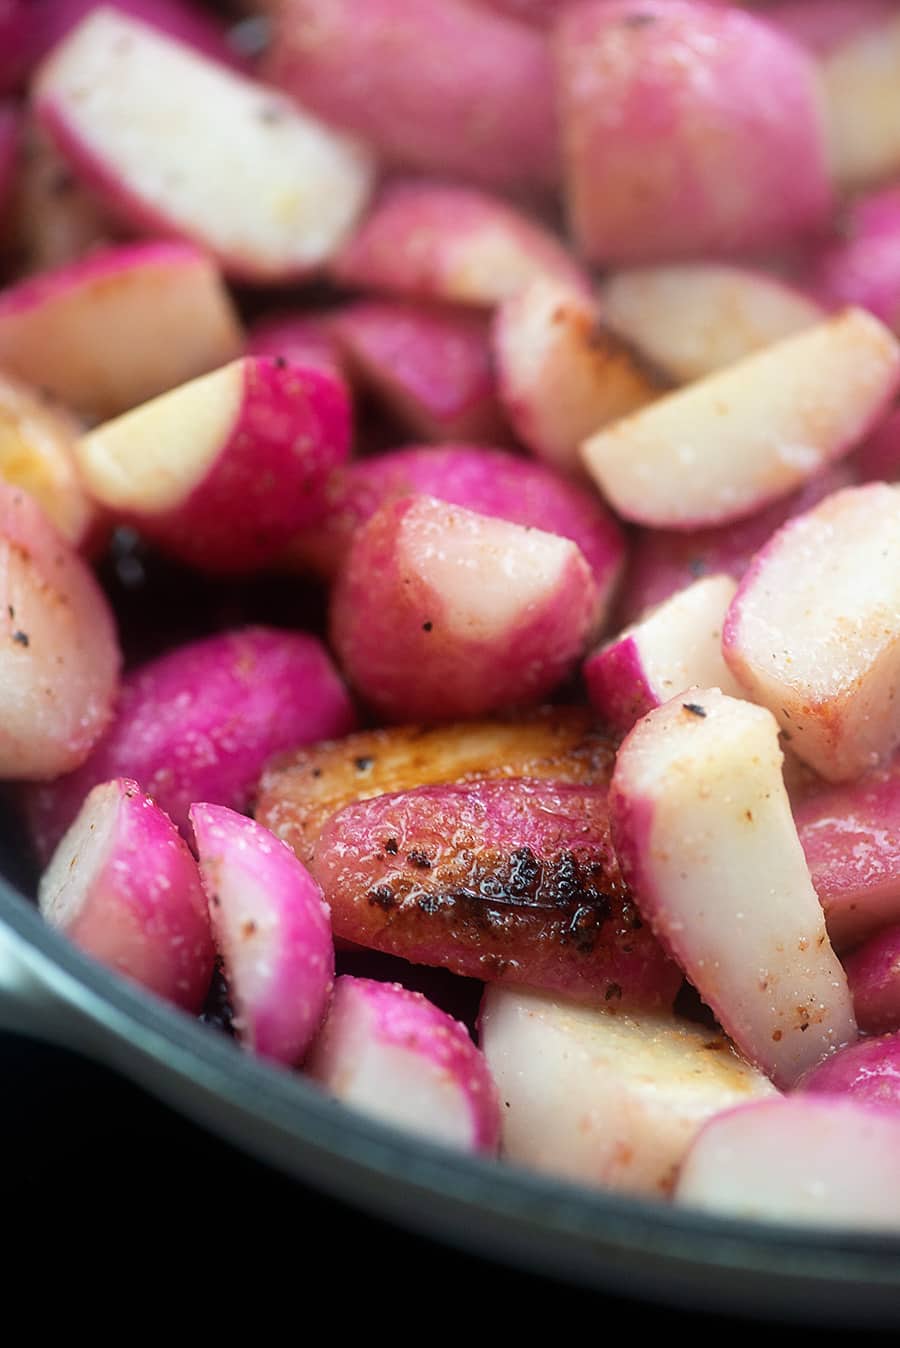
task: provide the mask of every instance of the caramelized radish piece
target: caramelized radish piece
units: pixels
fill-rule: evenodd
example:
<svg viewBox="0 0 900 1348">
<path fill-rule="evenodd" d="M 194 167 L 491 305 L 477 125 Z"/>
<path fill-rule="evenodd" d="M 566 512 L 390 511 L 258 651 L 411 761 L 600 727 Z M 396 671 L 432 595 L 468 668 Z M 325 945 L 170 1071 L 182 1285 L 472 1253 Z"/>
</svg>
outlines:
<svg viewBox="0 0 900 1348">
<path fill-rule="evenodd" d="M 480 1018 L 480 1041 L 505 1107 L 501 1116 L 503 1157 L 524 1166 L 613 1190 L 668 1197 L 685 1152 L 702 1124 L 716 1113 L 759 1096 L 776 1094 L 771 1082 L 737 1055 L 725 1036 L 671 1015 L 627 1012 L 576 1005 L 517 988 L 494 985 L 486 988 Z"/>
<path fill-rule="evenodd" d="M 500 980 L 555 992 L 592 1005 L 670 1008 L 682 981 L 679 969 L 666 958 L 649 929 L 641 921 L 623 882 L 609 836 L 605 786 L 572 786 L 523 778 L 417 788 L 349 805 L 327 820 L 317 843 L 311 868 L 331 909 L 335 935 L 360 945 L 486 981 Z"/>
<path fill-rule="evenodd" d="M 810 1065 L 856 1038 L 856 1029 L 845 975 L 832 950 L 796 832 L 782 778 L 777 725 L 767 710 L 729 697 L 714 689 L 693 689 L 645 716 L 620 747 L 610 793 L 610 814 L 616 852 L 641 911 L 740 1050 L 780 1086 L 789 1088 Z"/>
<path fill-rule="evenodd" d="M 352 730 L 355 720 L 351 703 L 323 645 L 312 636 L 255 626 L 218 635 L 181 646 L 130 672 L 124 680 L 113 724 L 79 771 L 28 792 L 25 804 L 32 840 L 39 858 L 45 862 L 95 784 L 124 775 L 137 779 L 183 831 L 187 830 L 189 805 L 200 798 L 240 810 L 246 809 L 265 763 L 275 754 L 299 745 Z"/>
<path fill-rule="evenodd" d="M 675 382 L 688 383 L 732 364 L 751 353 L 813 325 L 826 317 L 821 305 L 786 283 L 765 273 L 727 263 L 700 263 L 628 269 L 609 276 L 599 287 L 599 306 L 606 324 Z"/>
<path fill-rule="evenodd" d="M 647 408 L 593 436 L 582 447 L 586 467 L 613 507 L 627 519 L 659 528 L 684 529 L 721 524 L 744 517 L 799 487 L 832 461 L 848 453 L 883 417 L 900 383 L 900 344 L 878 320 L 861 310 L 853 309 L 746 358 L 729 368 L 664 397 Z"/>
<path fill-rule="evenodd" d="M 112 718 L 121 661 L 113 617 L 108 604 L 89 567 L 67 546 L 30 495 L 0 482 L 0 778 L 49 779 L 80 767 Z"/>
<path fill-rule="evenodd" d="M 12 225 L 15 253 L 24 273 L 40 273 L 68 266 L 92 250 L 112 243 L 116 228 L 93 194 L 76 177 L 48 138 L 35 123 L 31 122 L 26 127 L 16 186 Z"/>
<path fill-rule="evenodd" d="M 207 907 L 196 862 L 169 817 L 133 781 L 121 778 L 94 787 L 58 848 L 40 882 L 38 900 L 43 917 L 89 955 L 188 1012 L 200 1011 L 213 974 L 214 952 Z"/>
<path fill-rule="evenodd" d="M 277 556 L 294 533 L 326 512 L 325 486 L 331 471 L 348 456 L 350 437 L 350 407 L 344 382 L 320 368 L 295 366 L 268 357 L 245 357 L 156 399 L 89 433 L 77 445 L 78 466 L 89 492 L 108 510 L 134 523 L 169 552 L 195 566 L 216 572 L 244 572 L 258 568 Z"/>
<path fill-rule="evenodd" d="M 880 483 L 841 491 L 783 527 L 757 557 L 741 583 L 726 620 L 723 648 L 728 667 L 754 700 L 770 708 L 789 737 L 792 750 L 828 781 L 857 778 L 884 758 L 900 740 L 900 705 L 894 703 L 900 671 L 900 623 L 897 606 L 900 566 L 900 490 Z"/>
<path fill-rule="evenodd" d="M 864 1105 L 900 1109 L 900 1034 L 887 1034 L 877 1039 L 864 1039 L 827 1058 L 804 1076 L 798 1084 L 798 1089 L 804 1092 L 823 1093 L 830 1096 L 847 1095 Z"/>
<path fill-rule="evenodd" d="M 675 1193 L 676 1202 L 736 1218 L 831 1229 L 896 1230 L 900 1227 L 900 1118 L 856 1102 L 796 1095 L 788 1099 L 756 1102 L 728 1112 L 710 1121 L 698 1136 L 685 1161 Z"/>
<path fill-rule="evenodd" d="M 844 963 L 853 999 L 856 1018 L 861 1031 L 868 1035 L 900 1030 L 900 925 L 896 925 L 879 932 L 844 959 Z M 898 1097 L 900 1097 L 900 1053 L 897 1060 L 898 1084 Z"/>
<path fill-rule="evenodd" d="M 495 519 L 424 496 L 412 496 L 385 506 L 359 531 L 333 590 L 330 623 L 332 642 L 350 682 L 386 720 L 442 720 L 482 715 L 504 706 L 539 701 L 566 676 L 582 652 L 596 614 L 597 592 L 588 564 L 575 544 L 558 536 Z"/>
<path fill-rule="evenodd" d="M 315 881 L 287 847 L 257 823 L 225 807 L 202 803 L 191 805 L 190 815 L 216 945 L 221 955 L 235 1013 L 234 1026 L 242 1044 L 259 1055 L 292 1066 L 303 1058 L 323 1019 L 334 982 L 334 949 L 328 912 Z"/>
<path fill-rule="evenodd" d="M 726 575 L 703 579 L 672 597 L 634 626 L 625 630 L 586 660 L 583 671 L 591 703 L 605 721 L 621 733 L 627 732 L 642 715 L 694 685 L 718 687 L 731 696 L 741 697 L 741 689 L 724 662 L 721 646 L 725 616 L 738 585 Z"/>
<path fill-rule="evenodd" d="M 260 780 L 255 811 L 256 819 L 290 845 L 302 862 L 308 864 L 326 819 L 350 803 L 427 785 L 511 777 L 523 777 L 568 783 L 607 784 L 615 752 L 611 738 L 593 728 L 589 711 L 573 707 L 547 707 L 507 721 L 471 721 L 437 727 L 415 725 L 365 731 L 295 751 L 271 763 Z"/>
<path fill-rule="evenodd" d="M 539 457 L 568 472 L 580 472 L 579 444 L 588 434 L 652 401 L 660 391 L 660 383 L 635 358 L 633 353 L 600 325 L 591 302 L 550 280 L 537 280 L 499 306 L 493 329 L 493 348 L 497 367 L 500 397 L 509 420 L 521 441 Z"/>
<path fill-rule="evenodd" d="M 306 1072 L 341 1102 L 396 1127 L 422 1134 L 430 1140 L 469 1151 L 496 1152 L 500 1126 L 498 1094 L 483 1056 L 472 1042 L 464 1026 L 428 1001 L 421 993 L 409 991 L 397 983 L 386 983 L 343 975 L 336 982 L 328 1017 L 305 1065 Z"/>
<path fill-rule="evenodd" d="M 389 183 L 379 195 L 370 213 L 334 260 L 329 270 L 339 284 L 417 299 L 491 307 L 519 292 L 531 281 L 543 277 L 557 281 L 574 294 L 589 295 L 590 282 L 555 235 L 502 200 L 473 189 L 439 183 L 401 180 Z"/>
<path fill-rule="evenodd" d="M 214 263 L 191 246 L 171 243 L 143 243 L 108 249 L 53 272 L 30 278 L 0 293 L 0 365 L 86 415 L 95 418 L 111 417 L 237 356 L 242 340 L 236 315 Z"/>
<path fill-rule="evenodd" d="M 867 309 L 896 332 L 900 332 L 900 189 L 892 187 L 858 200 L 852 204 L 840 224 L 839 238 L 813 251 L 807 264 L 806 273 L 808 283 L 823 300 L 833 306 L 854 304 Z"/>
<path fill-rule="evenodd" d="M 869 24 L 833 49 L 824 59 L 821 68 L 826 100 L 831 171 L 839 187 L 845 190 L 855 190 L 888 182 L 900 171 L 900 85 L 896 76 L 900 65 L 900 17 L 892 7 L 881 23 Z"/>
<path fill-rule="evenodd" d="M 32 92 L 37 117 L 74 169 L 114 212 L 138 228 L 190 238 L 220 260 L 229 272 L 258 282 L 280 281 L 315 271 L 342 243 L 368 198 L 373 172 L 370 157 L 360 145 L 322 125 L 272 89 L 244 77 L 134 19 L 106 8 L 90 14 L 50 55 L 35 75 Z"/>
</svg>

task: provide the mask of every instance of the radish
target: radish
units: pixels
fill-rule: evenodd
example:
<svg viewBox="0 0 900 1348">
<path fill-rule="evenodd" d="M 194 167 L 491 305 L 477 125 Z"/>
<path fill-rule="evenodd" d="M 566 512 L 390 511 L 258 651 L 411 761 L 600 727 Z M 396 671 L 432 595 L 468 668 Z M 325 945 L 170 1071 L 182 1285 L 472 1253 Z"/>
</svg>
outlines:
<svg viewBox="0 0 900 1348">
<path fill-rule="evenodd" d="M 879 1038 L 865 1039 L 829 1057 L 808 1072 L 798 1083 L 798 1089 L 804 1092 L 823 1093 L 830 1096 L 846 1095 L 867 1106 L 900 1110 L 900 1034 L 886 1034 Z"/>
<path fill-rule="evenodd" d="M 824 56 L 864 30 L 881 23 L 896 12 L 895 0 L 777 0 L 773 3 L 769 0 L 761 16 L 788 32 L 796 40 L 820 56 Z"/>
<path fill-rule="evenodd" d="M 900 100 L 897 77 L 900 66 L 900 17 L 892 4 L 881 21 L 867 24 L 838 45 L 825 56 L 821 68 L 827 111 L 829 153 L 832 174 L 841 189 L 856 190 L 889 182 L 900 170 L 900 134 L 897 129 Z"/>
<path fill-rule="evenodd" d="M 826 302 L 832 305 L 858 305 L 868 310 L 896 332 L 900 332 L 900 188 L 891 187 L 859 199 L 853 203 L 840 223 L 840 235 L 836 240 L 814 250 L 805 270 L 808 285 Z"/>
<path fill-rule="evenodd" d="M 32 274 L 51 271 L 76 262 L 90 251 L 113 244 L 116 227 L 95 197 L 75 176 L 49 139 L 30 119 L 25 125 L 12 208 L 11 233 L 15 256 L 23 272 Z"/>
<path fill-rule="evenodd" d="M 111 9 L 145 24 L 194 49 L 212 60 L 239 68 L 242 64 L 236 48 L 230 44 L 223 25 L 213 19 L 207 10 L 189 0 L 31 0 L 34 12 L 32 21 L 35 41 L 34 59 L 40 60 L 90 13 L 99 8 Z"/>
<path fill-rule="evenodd" d="M 879 932 L 845 958 L 844 963 L 853 999 L 856 1018 L 861 1031 L 867 1034 L 878 1034 L 888 1031 L 900 1031 L 900 925 L 894 925 Z M 898 1071 L 898 1089 L 900 1089 L 900 1071 Z"/>
<path fill-rule="evenodd" d="M 315 365 L 336 376 L 345 374 L 345 361 L 333 330 L 332 317 L 329 312 L 287 311 L 266 316 L 251 324 L 247 329 L 245 351 L 246 355 L 279 357 L 291 364 L 304 366 Z"/>
<path fill-rule="evenodd" d="M 860 447 L 855 456 L 861 481 L 879 481 L 894 482 L 900 479 L 900 409 L 895 409 L 873 432 Z"/>
</svg>

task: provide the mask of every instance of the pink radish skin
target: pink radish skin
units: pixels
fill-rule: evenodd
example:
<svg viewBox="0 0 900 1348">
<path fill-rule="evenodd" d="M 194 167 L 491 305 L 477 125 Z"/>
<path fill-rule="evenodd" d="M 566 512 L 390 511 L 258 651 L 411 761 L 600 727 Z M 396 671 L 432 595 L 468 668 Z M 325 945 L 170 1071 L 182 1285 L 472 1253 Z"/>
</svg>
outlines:
<svg viewBox="0 0 900 1348">
<path fill-rule="evenodd" d="M 274 559 L 298 530 L 322 517 L 327 509 L 325 487 L 331 471 L 347 458 L 350 442 L 350 407 L 345 383 L 320 368 L 293 366 L 277 358 L 246 357 L 151 401 L 82 437 L 77 446 L 78 467 L 87 488 L 97 502 L 121 519 L 129 520 L 167 551 L 199 569 L 222 573 L 241 573 L 257 569 Z"/>
<path fill-rule="evenodd" d="M 30 278 L 0 293 L 0 363 L 10 372 L 44 390 L 83 414 L 99 419 L 115 415 L 238 356 L 243 340 L 237 317 L 214 264 L 195 248 L 182 244 L 153 242 L 107 249 L 58 270 Z"/>
<path fill-rule="evenodd" d="M 671 598 L 631 629 L 627 629 L 587 659 L 583 671 L 590 701 L 605 723 L 620 733 L 627 733 L 641 716 L 693 685 L 717 686 L 730 695 L 740 697 L 742 691 L 725 664 L 721 651 L 721 635 L 728 606 L 736 591 L 737 583 L 727 576 L 714 576 L 699 581 Z"/>
<path fill-rule="evenodd" d="M 0 216 L 7 213 L 13 195 L 18 167 L 18 157 L 21 134 L 21 121 L 17 106 L 11 104 L 0 104 Z"/>
<path fill-rule="evenodd" d="M 435 300 L 490 308 L 517 293 L 530 281 L 544 277 L 558 282 L 571 292 L 589 296 L 591 283 L 555 235 L 524 214 L 488 193 L 449 184 L 402 180 L 389 183 L 379 195 L 371 211 L 332 263 L 330 273 L 339 284 L 419 300 Z"/>
<path fill-rule="evenodd" d="M 60 537 L 36 502 L 27 493 L 0 481 L 0 614 L 3 624 L 0 645 L 0 778 L 47 779 L 76 769 L 84 762 L 111 720 L 118 690 L 121 659 L 112 612 L 89 567 Z"/>
<path fill-rule="evenodd" d="M 190 815 L 215 942 L 223 960 L 224 970 L 235 1012 L 234 1026 L 244 1046 L 261 1056 L 289 1066 L 300 1063 L 322 1022 L 334 983 L 334 950 L 329 914 L 316 883 L 287 846 L 255 822 L 223 806 L 200 803 L 191 806 Z"/>
<path fill-rule="evenodd" d="M 31 121 L 25 127 L 12 212 L 12 230 L 15 255 L 25 275 L 53 271 L 76 262 L 92 250 L 111 246 L 118 230 L 94 196 L 74 175 L 44 133 Z"/>
<path fill-rule="evenodd" d="M 305 1065 L 306 1072 L 343 1103 L 397 1127 L 421 1133 L 430 1140 L 466 1150 L 493 1154 L 497 1150 L 500 1128 L 500 1109 L 497 1091 L 482 1054 L 472 1042 L 464 1026 L 417 993 L 398 985 L 344 975 L 337 980 L 327 1019 Z"/>
<path fill-rule="evenodd" d="M 345 377 L 345 361 L 333 329 L 333 314 L 322 311 L 278 314 L 258 320 L 247 329 L 245 351 L 247 355 L 281 358 L 291 364 L 321 368 L 331 375 Z"/>
<path fill-rule="evenodd" d="M 39 884 L 39 905 L 43 916 L 90 956 L 188 1012 L 198 1012 L 206 997 L 213 971 L 215 955 L 205 899 L 196 862 L 169 817 L 133 781 L 121 778 L 95 786 L 57 849 Z"/>
<path fill-rule="evenodd" d="M 900 344 L 884 325 L 861 309 L 850 310 L 753 354 L 727 368 L 661 398 L 648 407 L 590 437 L 581 447 L 585 466 L 613 508 L 627 519 L 652 527 L 683 530 L 724 524 L 747 516 L 796 489 L 856 446 L 886 413 L 900 385 Z"/>
<path fill-rule="evenodd" d="M 348 696 L 322 644 L 309 635 L 259 627 L 219 635 L 182 646 L 131 672 L 124 679 L 115 722 L 80 771 L 27 793 L 26 810 L 35 851 L 45 862 L 95 784 L 122 775 L 134 776 L 185 833 L 189 806 L 196 800 L 211 801 L 238 810 L 246 809 L 264 765 L 275 753 L 354 730 L 355 718 Z"/>
<path fill-rule="evenodd" d="M 432 442 L 472 441 L 499 445 L 511 439 L 497 400 L 487 321 L 479 314 L 458 308 L 397 303 L 362 302 L 343 309 L 334 319 L 334 330 L 352 374 L 387 407 L 407 432 Z"/>
<path fill-rule="evenodd" d="M 607 1189 L 669 1197 L 681 1160 L 701 1125 L 714 1114 L 753 1098 L 776 1094 L 771 1082 L 737 1055 L 725 1036 L 669 1014 L 635 1013 L 585 1006 L 512 987 L 493 984 L 486 987 L 479 1020 L 480 1040 L 502 1099 L 502 1153 L 508 1161 Z"/>
<path fill-rule="evenodd" d="M 808 280 L 811 288 L 830 306 L 857 305 L 868 310 L 896 332 L 900 332 L 900 188 L 893 187 L 860 199 L 853 204 L 841 225 L 840 238 L 812 253 L 809 265 Z"/>
<path fill-rule="evenodd" d="M 900 88 L 896 76 L 900 54 L 900 16 L 895 5 L 890 5 L 882 21 L 868 23 L 849 35 L 823 56 L 820 67 L 827 111 L 829 155 L 832 177 L 841 192 L 853 192 L 890 183 L 900 171 L 900 133 L 897 128 L 900 115 Z"/>
<path fill-rule="evenodd" d="M 568 209 L 580 255 L 595 263 L 627 263 L 751 251 L 773 245 L 824 222 L 831 206 L 822 102 L 814 64 L 809 54 L 773 27 L 739 10 L 680 0 L 597 0 L 565 10 L 555 34 Z"/>
<path fill-rule="evenodd" d="M 809 1226 L 819 1231 L 857 1228 L 866 1232 L 900 1229 L 900 1119 L 852 1100 L 795 1095 L 790 1098 L 756 1102 L 723 1113 L 706 1124 L 686 1157 L 675 1192 L 676 1203 L 736 1219 Z"/>
<path fill-rule="evenodd" d="M 0 0 L 0 95 L 15 92 L 26 77 L 34 57 L 33 17 L 31 11 L 33 0 Z"/>
<path fill-rule="evenodd" d="M 35 115 L 75 171 L 113 213 L 135 229 L 192 240 L 219 261 L 231 275 L 257 283 L 280 282 L 306 276 L 319 269 L 350 233 L 370 194 L 374 169 L 370 155 L 361 145 L 319 123 L 271 88 L 242 76 L 144 24 L 104 8 L 87 17 L 45 60 L 32 83 Z"/>
<path fill-rule="evenodd" d="M 228 41 L 224 27 L 213 19 L 208 10 L 186 0 L 32 0 L 35 11 L 33 26 L 35 48 L 33 54 L 34 61 L 40 61 L 89 14 L 95 9 L 108 8 L 151 26 L 169 37 L 187 45 L 212 60 L 237 68 L 244 66 L 236 50 Z"/>
<path fill-rule="evenodd" d="M 836 48 L 865 30 L 886 21 L 896 13 L 895 0 L 777 0 L 765 6 L 760 16 L 787 32 L 792 38 L 819 56 L 826 56 Z"/>
<path fill-rule="evenodd" d="M 524 779 L 509 779 L 424 787 L 357 802 L 338 811 L 324 824 L 310 865 L 331 909 L 335 935 L 360 945 L 485 981 L 502 981 L 547 990 L 587 1004 L 669 1009 L 682 982 L 681 974 L 639 918 L 622 878 L 609 836 L 606 788 Z"/>
<path fill-rule="evenodd" d="M 363 7 L 354 0 L 333 0 L 325 7 L 313 0 L 284 0 L 279 6 L 265 72 L 267 78 L 328 122 L 366 138 L 388 164 L 478 181 L 499 188 L 547 188 L 558 180 L 558 151 L 551 62 L 545 41 L 538 33 L 466 0 L 368 0 Z"/>
<path fill-rule="evenodd" d="M 844 959 L 858 1025 L 864 1034 L 875 1034 L 900 1030 L 900 926 L 895 925 L 878 933 Z M 900 1060 L 898 1060 L 898 1098 L 900 1098 Z"/>
<path fill-rule="evenodd" d="M 879 481 L 894 482 L 900 479 L 900 408 L 892 412 L 876 429 L 868 438 L 856 453 L 855 458 L 861 481 Z"/>
<path fill-rule="evenodd" d="M 864 1106 L 900 1109 L 900 1034 L 888 1034 L 876 1039 L 864 1039 L 826 1059 L 805 1075 L 796 1086 L 799 1091 L 814 1093 L 822 1093 L 832 1096 L 849 1096 Z"/>
<path fill-rule="evenodd" d="M 625 876 L 641 912 L 744 1055 L 782 1087 L 790 1087 L 813 1063 L 857 1038 L 847 981 L 829 943 L 821 907 L 812 886 L 784 787 L 777 724 L 769 712 L 710 689 L 692 689 L 645 716 L 621 745 L 612 781 L 609 806 L 613 840 Z"/>
<path fill-rule="evenodd" d="M 572 541 L 489 517 L 425 496 L 412 496 L 384 505 L 358 533 L 331 595 L 330 629 L 332 644 L 352 686 L 388 721 L 456 719 L 481 715 L 508 706 L 538 702 L 566 676 L 582 652 L 596 615 L 597 594 L 589 566 Z"/>
</svg>

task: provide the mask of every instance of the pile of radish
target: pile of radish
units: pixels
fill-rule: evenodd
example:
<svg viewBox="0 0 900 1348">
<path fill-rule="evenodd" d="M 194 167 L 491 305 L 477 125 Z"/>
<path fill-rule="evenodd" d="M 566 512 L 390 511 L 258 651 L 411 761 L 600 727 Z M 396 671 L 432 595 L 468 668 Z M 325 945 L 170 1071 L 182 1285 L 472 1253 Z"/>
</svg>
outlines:
<svg viewBox="0 0 900 1348">
<path fill-rule="evenodd" d="M 0 764 L 40 873 L 36 897 L 46 920 L 115 972 L 196 1017 L 226 998 L 226 1027 L 245 1050 L 308 1077 L 346 1105 L 437 1141 L 576 1182 L 766 1221 L 900 1231 L 900 0 L 233 0 L 0 0 Z M 169 616 L 153 600 L 154 567 L 170 577 Z"/>
</svg>

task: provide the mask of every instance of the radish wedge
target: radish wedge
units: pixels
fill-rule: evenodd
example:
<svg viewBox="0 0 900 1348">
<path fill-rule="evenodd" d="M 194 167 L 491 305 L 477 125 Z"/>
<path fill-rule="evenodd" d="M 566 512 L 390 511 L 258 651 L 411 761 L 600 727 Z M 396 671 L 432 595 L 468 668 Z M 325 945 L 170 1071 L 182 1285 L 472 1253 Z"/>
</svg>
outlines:
<svg viewBox="0 0 900 1348">
<path fill-rule="evenodd" d="M 195 860 L 168 816 L 132 781 L 120 778 L 95 787 L 56 851 L 40 882 L 38 900 L 43 916 L 90 956 L 186 1010 L 198 1013 L 208 992 L 215 956 L 206 902 Z"/>
<path fill-rule="evenodd" d="M 877 424 L 900 385 L 900 344 L 880 322 L 862 310 L 853 309 L 757 352 L 727 369 L 670 394 L 587 440 L 582 447 L 585 465 L 612 506 L 627 519 L 658 528 L 683 529 L 720 524 L 746 516 L 795 489 L 832 461 L 849 452 Z"/>
<path fill-rule="evenodd" d="M 498 1095 L 483 1056 L 472 1042 L 464 1026 L 428 1001 L 421 993 L 409 991 L 397 983 L 386 983 L 344 975 L 337 980 L 327 1019 L 305 1065 L 306 1072 L 343 1103 L 397 1127 L 420 1133 L 430 1140 L 471 1151 L 496 1152 L 500 1124 Z"/>
<path fill-rule="evenodd" d="M 329 915 L 317 885 L 288 847 L 255 822 L 222 806 L 201 803 L 192 805 L 190 813 L 215 942 L 221 954 L 235 1016 L 233 1024 L 244 1046 L 262 1056 L 292 1066 L 303 1058 L 323 1019 L 334 981 L 334 951 Z"/>
<path fill-rule="evenodd" d="M 644 717 L 620 747 L 610 792 L 610 818 L 616 851 L 639 908 L 742 1053 L 780 1086 L 789 1087 L 810 1065 L 856 1038 L 848 981 L 829 944 L 821 907 L 812 886 L 783 785 L 777 723 L 767 710 L 727 696 L 716 689 L 692 689 Z"/>
</svg>

